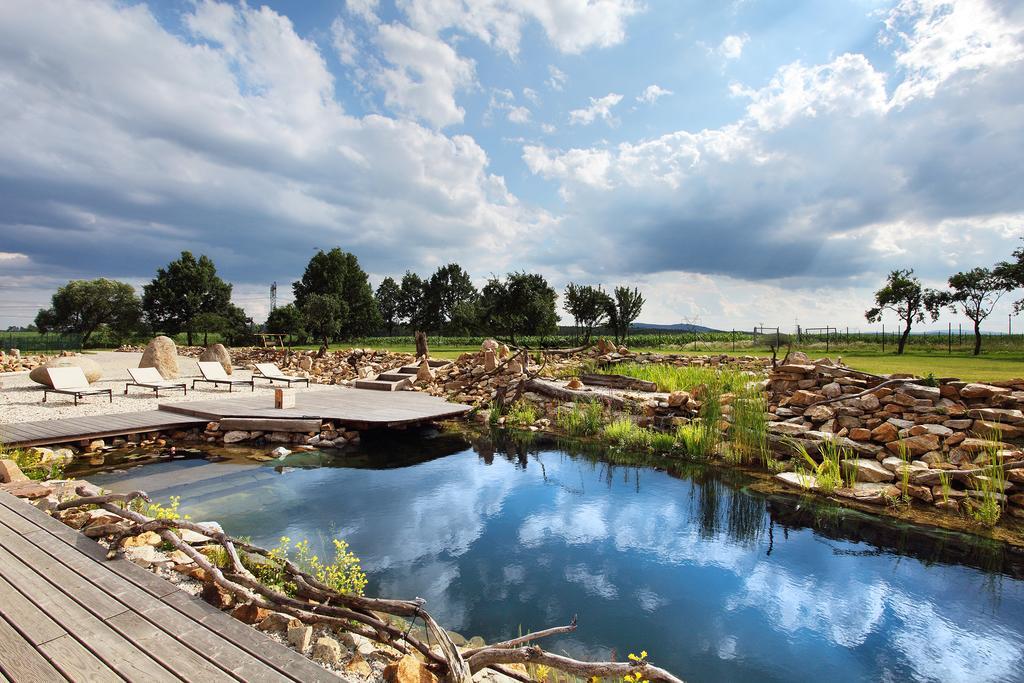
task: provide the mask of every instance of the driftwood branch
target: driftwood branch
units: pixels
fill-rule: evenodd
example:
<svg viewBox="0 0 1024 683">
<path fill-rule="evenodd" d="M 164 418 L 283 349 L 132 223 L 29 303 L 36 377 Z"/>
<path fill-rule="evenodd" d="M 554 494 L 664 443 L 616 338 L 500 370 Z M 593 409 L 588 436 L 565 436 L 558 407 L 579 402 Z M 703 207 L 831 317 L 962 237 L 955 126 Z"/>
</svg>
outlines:
<svg viewBox="0 0 1024 683">
<path fill-rule="evenodd" d="M 526 390 L 563 401 L 575 402 L 580 401 L 600 402 L 616 410 L 623 410 L 626 406 L 626 401 L 620 397 L 597 392 L 588 392 L 573 390 L 552 383 L 537 379 L 530 379 L 523 383 Z"/>
<path fill-rule="evenodd" d="M 493 669 L 523 683 L 529 683 L 529 678 L 503 664 L 541 664 L 577 676 L 619 677 L 628 674 L 638 674 L 651 681 L 682 683 L 671 674 L 644 661 L 621 662 L 585 662 L 547 652 L 535 645 L 519 646 L 545 637 L 573 631 L 577 628 L 575 616 L 570 624 L 542 630 L 492 645 L 460 651 L 447 633 L 424 608 L 424 600 L 394 600 L 341 593 L 322 583 L 286 558 L 271 554 L 268 550 L 234 538 L 216 529 L 181 519 L 151 519 L 126 506 L 136 499 L 151 501 L 143 492 L 103 495 L 86 485 L 75 489 L 80 497 L 60 504 L 57 509 L 64 510 L 94 505 L 124 519 L 123 525 L 106 525 L 112 536 L 107 558 L 114 558 L 125 539 L 148 532 L 155 533 L 201 568 L 214 584 L 237 599 L 269 610 L 287 614 L 307 624 L 328 624 L 388 645 L 403 653 L 415 650 L 422 655 L 430 669 L 454 683 L 470 683 L 473 674 L 485 668 Z M 260 561 L 273 563 L 296 588 L 294 596 L 266 586 L 249 571 L 242 559 L 246 555 L 260 557 Z M 228 559 L 226 568 L 218 566 L 180 536 L 182 529 L 200 533 L 225 550 Z M 434 645 L 430 646 L 388 620 L 387 615 L 422 620 Z"/>
<path fill-rule="evenodd" d="M 605 374 L 581 374 L 579 378 L 584 385 L 605 387 L 618 389 L 643 391 L 648 392 L 657 392 L 657 383 L 639 379 L 623 375 Z"/>
</svg>

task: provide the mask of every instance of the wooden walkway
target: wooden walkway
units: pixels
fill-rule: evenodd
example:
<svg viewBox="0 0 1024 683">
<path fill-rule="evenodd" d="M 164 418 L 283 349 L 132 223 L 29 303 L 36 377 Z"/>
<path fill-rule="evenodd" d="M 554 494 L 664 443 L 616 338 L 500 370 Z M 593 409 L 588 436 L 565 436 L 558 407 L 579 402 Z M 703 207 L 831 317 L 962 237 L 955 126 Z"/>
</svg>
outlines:
<svg viewBox="0 0 1024 683">
<path fill-rule="evenodd" d="M 205 420 L 175 412 L 154 410 L 131 413 L 120 413 L 41 421 L 6 424 L 0 424 L 0 444 L 25 447 L 75 441 L 82 439 L 94 439 L 168 429 L 186 429 L 192 426 L 204 424 Z"/>
<path fill-rule="evenodd" d="M 454 403 L 421 392 L 407 391 L 389 392 L 342 387 L 334 389 L 313 391 L 296 390 L 296 407 L 289 409 L 274 409 L 272 394 L 260 394 L 211 400 L 160 404 L 160 409 L 213 421 L 226 418 L 303 419 L 317 418 L 332 421 L 357 430 L 408 426 L 461 416 L 471 410 L 470 406 Z"/>
<path fill-rule="evenodd" d="M 0 681 L 28 682 L 73 681 L 145 681 L 336 681 L 343 680 L 273 640 L 179 589 L 169 582 L 122 558 L 108 561 L 101 545 L 22 501 L 0 491 Z"/>
</svg>

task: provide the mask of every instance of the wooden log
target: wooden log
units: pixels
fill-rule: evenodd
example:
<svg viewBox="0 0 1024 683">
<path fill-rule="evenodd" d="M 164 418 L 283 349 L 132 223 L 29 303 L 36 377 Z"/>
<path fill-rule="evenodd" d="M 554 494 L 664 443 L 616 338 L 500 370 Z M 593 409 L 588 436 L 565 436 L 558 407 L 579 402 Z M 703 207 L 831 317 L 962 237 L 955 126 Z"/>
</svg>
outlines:
<svg viewBox="0 0 1024 683">
<path fill-rule="evenodd" d="M 620 397 L 602 393 L 571 390 L 559 385 L 539 379 L 528 379 L 523 384 L 525 390 L 567 402 L 575 402 L 579 401 L 590 402 L 599 402 L 617 410 L 625 409 L 626 401 Z"/>
<path fill-rule="evenodd" d="M 579 376 L 582 383 L 589 386 L 599 386 L 620 389 L 637 390 L 642 391 L 653 392 L 657 391 L 657 387 L 656 383 L 635 378 L 623 375 L 603 374 L 584 374 Z"/>
</svg>

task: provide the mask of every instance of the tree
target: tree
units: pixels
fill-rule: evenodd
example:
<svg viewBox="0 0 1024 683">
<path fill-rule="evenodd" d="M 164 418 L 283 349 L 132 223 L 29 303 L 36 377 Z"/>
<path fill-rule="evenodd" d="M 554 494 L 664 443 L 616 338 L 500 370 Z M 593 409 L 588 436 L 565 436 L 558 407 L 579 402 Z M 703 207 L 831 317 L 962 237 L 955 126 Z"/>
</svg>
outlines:
<svg viewBox="0 0 1024 683">
<path fill-rule="evenodd" d="M 310 293 L 304 296 L 303 303 L 300 308 L 306 328 L 311 335 L 321 341 L 321 347 L 318 355 L 322 357 L 326 352 L 330 344 L 330 340 L 340 335 L 342 322 L 348 313 L 346 302 L 334 295 L 315 293 Z"/>
<path fill-rule="evenodd" d="M 459 304 L 475 302 L 478 297 L 478 293 L 469 276 L 458 264 L 452 263 L 438 268 L 424 287 L 423 325 L 433 330 L 444 330 L 449 328 L 456 308 Z"/>
<path fill-rule="evenodd" d="M 209 313 L 224 315 L 230 302 L 232 286 L 218 276 L 213 261 L 203 254 L 197 260 L 190 251 L 183 251 L 179 259 L 158 270 L 156 276 L 152 282 L 144 286 L 142 307 L 150 323 L 157 329 L 173 335 L 183 331 L 187 333 L 187 345 L 192 346 L 196 319 L 200 314 Z"/>
<path fill-rule="evenodd" d="M 231 346 L 241 346 L 250 344 L 254 341 L 257 328 L 252 319 L 241 307 L 229 303 L 221 316 L 222 326 L 220 331 L 225 342 Z"/>
<path fill-rule="evenodd" d="M 486 330 L 499 336 L 507 336 L 514 345 L 517 334 L 532 335 L 550 334 L 557 330 L 558 317 L 555 308 L 557 294 L 542 275 L 522 272 L 507 274 L 504 282 L 493 276 L 483 288 L 480 298 L 480 319 Z"/>
<path fill-rule="evenodd" d="M 102 278 L 93 280 L 74 280 L 59 288 L 52 297 L 50 308 L 39 311 L 35 319 L 36 326 L 41 334 L 52 331 L 81 334 L 83 348 L 93 333 L 103 325 L 109 326 L 117 335 L 127 335 L 138 327 L 141 316 L 141 304 L 132 286 L 126 283 Z"/>
<path fill-rule="evenodd" d="M 1013 285 L 1004 278 L 987 268 L 978 267 L 969 271 L 957 273 L 948 279 L 950 291 L 942 293 L 935 298 L 935 302 L 940 305 L 947 305 L 954 311 L 959 310 L 974 322 L 975 345 L 973 355 L 980 355 L 982 341 L 980 329 L 981 322 L 989 316 L 1003 293 L 1010 290 Z"/>
<path fill-rule="evenodd" d="M 425 289 L 425 283 L 415 272 L 407 271 L 403 276 L 401 281 L 398 311 L 399 318 L 409 324 L 415 331 L 424 327 L 425 317 L 424 303 Z"/>
<path fill-rule="evenodd" d="M 898 345 L 897 354 L 903 354 L 913 323 L 923 323 L 927 312 L 933 321 L 939 318 L 939 306 L 934 305 L 937 300 L 933 291 L 923 289 L 919 280 L 914 275 L 912 269 L 890 271 L 884 286 L 875 293 L 875 306 L 864 313 L 868 322 L 875 323 L 880 322 L 884 309 L 894 312 L 905 325 Z"/>
<path fill-rule="evenodd" d="M 566 311 L 573 316 L 576 328 L 583 327 L 584 333 L 583 344 L 589 344 L 593 329 L 607 322 L 609 309 L 613 304 L 612 298 L 600 287 L 585 285 L 581 286 L 570 282 L 565 291 L 564 298 Z"/>
<path fill-rule="evenodd" d="M 646 301 L 637 288 L 617 287 L 614 290 L 614 300 L 610 299 L 607 305 L 607 315 L 615 337 L 616 343 L 628 341 L 628 334 L 630 326 L 639 316 Z"/>
<path fill-rule="evenodd" d="M 305 328 L 305 321 L 301 312 L 293 303 L 275 308 L 269 315 L 266 324 L 267 331 L 271 333 L 289 335 L 300 343 L 304 343 L 308 337 L 308 333 Z"/>
<path fill-rule="evenodd" d="M 193 321 L 193 327 L 195 331 L 203 333 L 203 346 L 208 346 L 208 336 L 209 332 L 222 333 L 227 329 L 227 320 L 222 314 L 207 312 L 197 315 Z"/>
<path fill-rule="evenodd" d="M 1017 289 L 1024 288 L 1024 246 L 1013 252 L 1014 262 L 1002 262 L 997 265 L 994 270 L 994 274 L 1005 282 L 1008 289 Z M 1014 302 L 1014 312 L 1017 313 L 1024 311 L 1024 298 Z"/>
<path fill-rule="evenodd" d="M 395 325 L 398 320 L 402 291 L 397 282 L 391 277 L 386 277 L 377 288 L 375 295 L 378 309 L 389 336 L 393 334 Z"/>
<path fill-rule="evenodd" d="M 319 251 L 309 262 L 301 279 L 293 283 L 293 290 L 297 307 L 305 311 L 307 299 L 314 294 L 334 297 L 345 306 L 341 307 L 342 317 L 333 338 L 344 336 L 348 338 L 371 334 L 380 327 L 381 318 L 367 274 L 360 267 L 357 257 L 338 248 L 333 248 L 329 252 Z M 315 334 L 312 328 L 307 326 L 308 331 Z"/>
</svg>

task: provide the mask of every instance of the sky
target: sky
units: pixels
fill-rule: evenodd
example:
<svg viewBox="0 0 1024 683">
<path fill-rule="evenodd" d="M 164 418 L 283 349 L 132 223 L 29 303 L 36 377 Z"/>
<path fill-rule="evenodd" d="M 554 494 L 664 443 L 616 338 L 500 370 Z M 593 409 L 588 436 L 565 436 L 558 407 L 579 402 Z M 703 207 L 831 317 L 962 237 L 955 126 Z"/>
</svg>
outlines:
<svg viewBox="0 0 1024 683">
<path fill-rule="evenodd" d="M 259 321 L 268 313 L 270 283 L 277 281 L 282 304 L 314 251 L 338 246 L 357 255 L 373 284 L 411 269 L 424 275 L 449 262 L 460 262 L 478 282 L 516 270 L 540 271 L 559 292 L 568 282 L 638 286 L 647 297 L 643 323 L 695 322 L 725 329 L 830 325 L 868 331 L 864 313 L 889 270 L 910 267 L 929 286 L 940 287 L 952 273 L 1009 259 L 1024 232 L 1024 3 L 1007 0 L 722 0 L 298 0 L 269 2 L 50 0 L 4 0 L 0 5 L 0 328 L 29 323 L 58 286 L 71 279 L 110 277 L 141 285 L 182 250 L 208 254 L 235 288 L 234 300 Z M 1004 331 L 1016 294 L 1005 296 L 987 328 Z M 946 313 L 936 327 L 964 320 Z"/>
</svg>

